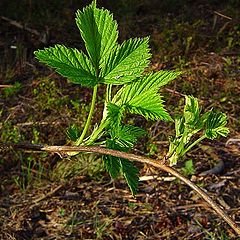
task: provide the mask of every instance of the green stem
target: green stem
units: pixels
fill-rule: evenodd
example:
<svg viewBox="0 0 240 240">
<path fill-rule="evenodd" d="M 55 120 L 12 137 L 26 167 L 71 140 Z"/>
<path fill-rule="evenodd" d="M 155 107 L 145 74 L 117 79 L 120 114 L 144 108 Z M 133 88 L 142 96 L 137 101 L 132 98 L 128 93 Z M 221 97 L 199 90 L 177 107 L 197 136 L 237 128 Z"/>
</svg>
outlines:
<svg viewBox="0 0 240 240">
<path fill-rule="evenodd" d="M 111 100 L 112 85 L 113 84 L 108 84 L 107 86 L 106 93 L 106 102 L 110 102 Z"/>
<path fill-rule="evenodd" d="M 191 148 L 192 150 L 192 146 L 193 147 L 200 142 L 206 138 L 206 135 L 205 134 L 202 136 L 190 145 L 187 147 L 188 148 L 184 150 L 181 154 L 181 156 L 185 155 Z"/>
<path fill-rule="evenodd" d="M 89 141 L 88 139 L 85 143 L 85 145 L 90 145 L 97 139 L 104 129 L 108 126 L 109 122 L 109 121 L 105 119 L 103 120 L 102 120 L 99 126 L 92 134 L 89 139 Z"/>
<path fill-rule="evenodd" d="M 83 131 L 81 135 L 77 141 L 75 143 L 76 146 L 78 146 L 82 143 L 85 136 L 90 126 L 91 120 L 93 115 L 95 103 L 96 101 L 98 85 L 94 86 L 92 99 L 90 109 L 87 120 L 84 127 Z"/>
</svg>

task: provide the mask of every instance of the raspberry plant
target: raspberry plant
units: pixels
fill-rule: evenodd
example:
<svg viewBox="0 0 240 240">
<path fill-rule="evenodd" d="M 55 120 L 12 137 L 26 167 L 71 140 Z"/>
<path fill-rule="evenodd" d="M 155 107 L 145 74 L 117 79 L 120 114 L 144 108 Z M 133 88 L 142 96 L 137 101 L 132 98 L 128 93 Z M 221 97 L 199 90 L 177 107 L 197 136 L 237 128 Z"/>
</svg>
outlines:
<svg viewBox="0 0 240 240">
<path fill-rule="evenodd" d="M 76 23 L 80 31 L 81 36 L 85 44 L 86 53 L 75 48 L 70 48 L 60 44 L 34 52 L 39 61 L 46 64 L 51 67 L 55 68 L 58 73 L 67 78 L 73 83 L 93 89 L 92 98 L 90 109 L 85 125 L 81 133 L 73 126 L 68 130 L 68 134 L 75 146 L 87 146 L 91 145 L 98 146 L 104 146 L 109 149 L 119 150 L 125 152 L 129 152 L 140 137 L 147 133 L 142 129 L 135 126 L 124 124 L 123 120 L 127 113 L 139 114 L 149 120 L 154 120 L 175 121 L 175 127 L 176 133 L 175 137 L 170 137 L 169 151 L 166 157 L 169 161 L 169 165 L 174 165 L 194 146 L 205 138 L 213 139 L 219 136 L 226 136 L 229 130 L 225 127 L 227 119 L 225 114 L 211 110 L 201 115 L 197 99 L 191 96 L 186 96 L 186 101 L 184 110 L 182 115 L 172 118 L 166 110 L 164 106 L 162 97 L 159 93 L 159 89 L 181 74 L 177 71 L 162 71 L 147 73 L 143 71 L 148 67 L 151 57 L 149 46 L 149 37 L 129 39 L 120 44 L 117 42 L 118 36 L 117 23 L 113 18 L 112 14 L 107 10 L 97 8 L 95 0 L 89 6 L 85 7 L 82 11 L 78 10 L 76 14 Z M 133 194 L 135 194 L 138 186 L 138 170 L 131 161 L 122 158 L 109 155 L 105 155 L 103 159 L 106 170 L 108 171 L 112 178 L 117 178 L 121 174 L 124 176 Z M 105 102 L 101 121 L 94 129 L 90 135 L 86 136 L 91 125 L 91 121 L 95 108 L 95 104 L 99 86 L 102 84 L 106 86 Z M 192 137 L 201 132 L 197 139 Z"/>
</svg>

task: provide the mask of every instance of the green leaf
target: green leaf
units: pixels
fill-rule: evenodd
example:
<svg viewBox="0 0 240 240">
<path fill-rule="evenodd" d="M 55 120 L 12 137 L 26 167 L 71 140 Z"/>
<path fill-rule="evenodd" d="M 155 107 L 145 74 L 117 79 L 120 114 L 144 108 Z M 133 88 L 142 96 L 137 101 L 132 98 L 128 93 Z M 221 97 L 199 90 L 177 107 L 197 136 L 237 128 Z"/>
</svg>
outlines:
<svg viewBox="0 0 240 240">
<path fill-rule="evenodd" d="M 126 180 L 131 191 L 133 195 L 136 195 L 138 186 L 139 178 L 138 173 L 139 175 L 139 171 L 133 164 L 133 163 L 126 159 L 121 159 L 120 163 L 121 165 L 121 169 L 122 173 Z"/>
<path fill-rule="evenodd" d="M 126 109 L 131 113 L 137 114 L 141 115 L 147 119 L 157 120 L 158 119 L 169 121 L 171 118 L 164 108 L 163 101 L 158 95 L 151 95 L 148 97 L 146 93 L 144 97 L 145 99 L 145 101 L 141 101 L 143 100 L 139 97 L 135 97 L 137 98 L 131 100 L 130 102 L 126 104 Z"/>
<path fill-rule="evenodd" d="M 111 127 L 112 126 L 119 126 L 121 124 L 121 120 L 123 116 L 124 108 L 122 108 L 119 106 L 110 102 L 107 105 L 107 116 L 110 120 Z"/>
<path fill-rule="evenodd" d="M 116 47 L 116 43 L 118 36 L 117 26 L 117 22 L 113 20 L 113 16 L 108 10 L 100 9 L 96 8 L 96 1 L 93 1 L 90 5 L 83 9 L 83 11 L 78 10 L 76 14 L 76 22 L 86 46 L 87 51 L 94 66 L 97 70 L 101 66 L 105 58 L 107 58 L 111 51 Z"/>
<path fill-rule="evenodd" d="M 195 98 L 192 96 L 185 96 L 185 102 L 184 113 L 185 125 L 189 125 L 193 127 L 199 122 L 200 116 L 200 111 L 198 102 L 197 98 Z"/>
<path fill-rule="evenodd" d="M 175 128 L 176 138 L 182 137 L 181 136 L 184 132 L 184 118 L 181 116 L 176 116 L 174 120 L 175 122 Z"/>
<path fill-rule="evenodd" d="M 185 162 L 183 169 L 182 167 L 183 174 L 187 176 L 195 174 L 195 170 L 194 165 L 192 159 L 188 160 Z"/>
<path fill-rule="evenodd" d="M 62 45 L 55 45 L 54 47 L 46 48 L 42 50 L 35 51 L 34 53 L 39 61 L 46 64 L 51 67 L 56 68 L 57 72 L 70 80 L 74 83 L 83 85 L 84 86 L 90 86 L 92 87 L 97 84 L 96 79 L 94 75 L 94 71 L 93 67 L 85 54 L 82 52 L 72 48 L 68 48 Z"/>
<path fill-rule="evenodd" d="M 69 140 L 75 141 L 80 137 L 81 133 L 78 127 L 74 124 L 70 126 L 67 130 L 67 136 L 71 139 Z"/>
<path fill-rule="evenodd" d="M 149 45 L 148 47 L 149 38 L 136 38 L 134 39 L 130 39 L 126 41 L 120 46 L 113 51 L 106 60 L 104 66 L 105 66 L 101 73 L 102 78 L 102 82 L 109 84 L 124 84 L 130 82 L 138 77 L 143 73 L 144 69 L 148 66 L 151 55 L 149 52 Z"/>
<path fill-rule="evenodd" d="M 111 178 L 115 179 L 116 178 L 119 176 L 121 167 L 120 162 L 120 158 L 109 155 L 103 155 L 104 165 L 109 174 L 110 174 Z M 121 150 L 122 149 L 118 146 L 116 144 L 113 140 L 109 139 L 107 140 L 106 141 L 106 147 L 110 149 L 119 150 Z"/>
<path fill-rule="evenodd" d="M 143 136 L 147 133 L 144 130 L 138 127 L 133 126 L 129 125 L 122 125 L 118 126 L 114 126 L 114 127 L 110 129 L 110 133 L 111 137 L 116 143 L 118 145 L 122 148 L 126 150 L 133 148 L 134 144 L 137 142 L 138 138 Z"/>
<path fill-rule="evenodd" d="M 138 138 L 143 136 L 146 135 L 146 131 L 143 129 L 142 128 L 130 125 L 123 125 L 121 130 L 121 134 L 127 136 L 133 136 L 131 137 L 135 140 L 131 142 L 135 143 L 136 142 Z"/>
<path fill-rule="evenodd" d="M 125 178 L 132 193 L 134 195 L 136 194 L 138 185 L 139 177 L 138 178 L 139 171 L 133 164 L 133 163 L 126 159 L 115 157 L 108 155 L 107 155 L 103 157 L 106 170 L 108 171 L 110 175 L 113 179 L 118 177 L 120 173 L 121 172 Z M 110 149 L 113 149 L 121 151 L 126 151 L 126 148 L 121 147 L 115 140 L 109 139 L 106 142 L 106 147 Z"/>
<path fill-rule="evenodd" d="M 226 137 L 229 132 L 229 129 L 226 127 L 225 126 L 227 123 L 227 118 L 226 114 L 220 112 L 214 111 L 216 110 L 212 110 L 209 112 L 204 116 L 206 120 L 205 123 L 205 133 L 207 137 L 207 138 L 212 139 L 216 138 L 219 136 L 221 136 Z"/>
<path fill-rule="evenodd" d="M 129 125 L 122 125 L 121 122 L 124 110 L 124 107 L 120 107 L 112 103 L 108 103 L 107 106 L 108 114 L 107 112 L 107 117 L 109 120 L 109 127 L 108 132 L 110 133 L 111 139 L 113 139 L 116 143 L 117 144 L 126 150 L 132 148 L 135 143 L 136 143 L 138 138 L 145 135 L 146 133 L 144 130 L 138 127 L 133 126 Z"/>
<path fill-rule="evenodd" d="M 107 155 L 103 157 L 104 163 L 105 168 L 109 174 L 110 174 L 111 178 L 116 179 L 120 174 L 120 168 L 121 170 L 120 162 L 119 158 L 113 156 Z"/>
<path fill-rule="evenodd" d="M 139 114 L 143 116 L 147 119 L 151 119 L 153 120 L 158 119 L 167 120 L 171 120 L 171 118 L 164 108 L 163 101 L 160 96 L 158 92 L 159 88 L 175 78 L 179 75 L 179 72 L 160 71 L 153 74 L 152 73 L 141 77 L 136 81 L 122 87 L 116 95 L 113 100 L 115 104 L 120 106 L 124 106 L 129 112 Z"/>
</svg>

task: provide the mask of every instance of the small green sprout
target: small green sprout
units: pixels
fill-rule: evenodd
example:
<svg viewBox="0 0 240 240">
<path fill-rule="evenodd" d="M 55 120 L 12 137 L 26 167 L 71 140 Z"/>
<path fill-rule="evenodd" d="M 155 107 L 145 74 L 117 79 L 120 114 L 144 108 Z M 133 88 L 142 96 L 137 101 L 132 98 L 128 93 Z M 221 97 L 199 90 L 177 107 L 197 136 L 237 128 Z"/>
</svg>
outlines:
<svg viewBox="0 0 240 240">
<path fill-rule="evenodd" d="M 197 99 L 191 96 L 185 96 L 185 105 L 183 115 L 175 117 L 175 137 L 169 139 L 170 143 L 169 147 L 168 158 L 171 165 L 176 165 L 179 159 L 183 157 L 188 151 L 201 141 L 207 138 L 212 140 L 220 136 L 226 137 L 229 132 L 228 128 L 226 127 L 227 121 L 227 116 L 223 113 L 216 111 L 212 109 L 206 113 L 202 114 L 201 113 Z M 201 133 L 197 139 L 193 141 L 193 136 L 201 131 Z"/>
<path fill-rule="evenodd" d="M 195 174 L 195 170 L 194 166 L 193 161 L 191 158 L 190 160 L 188 160 L 184 163 L 184 167 L 182 167 L 182 171 L 185 176 L 187 176 Z"/>
</svg>

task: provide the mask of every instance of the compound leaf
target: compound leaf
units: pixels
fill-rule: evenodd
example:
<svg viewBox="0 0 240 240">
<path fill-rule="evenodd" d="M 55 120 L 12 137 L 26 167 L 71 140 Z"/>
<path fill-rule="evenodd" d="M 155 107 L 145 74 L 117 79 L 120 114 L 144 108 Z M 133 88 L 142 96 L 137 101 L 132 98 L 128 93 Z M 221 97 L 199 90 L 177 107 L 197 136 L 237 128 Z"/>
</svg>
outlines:
<svg viewBox="0 0 240 240">
<path fill-rule="evenodd" d="M 130 39 L 126 41 L 120 46 L 115 49 L 109 56 L 106 60 L 104 66 L 105 66 L 101 73 L 102 79 L 103 82 L 109 84 L 124 84 L 130 82 L 138 77 L 143 73 L 144 69 L 148 66 L 151 55 L 149 52 L 149 45 L 148 47 L 149 38 L 137 38 L 133 39 Z"/>
<path fill-rule="evenodd" d="M 117 22 L 113 18 L 112 14 L 108 10 L 102 9 L 98 9 L 96 6 L 96 1 L 93 1 L 89 6 L 85 7 L 82 11 L 78 10 L 76 14 L 76 22 L 86 46 L 87 51 L 94 66 L 97 70 L 101 66 L 105 58 L 107 58 L 110 53 L 116 45 L 117 37 L 118 39 Z"/>
<path fill-rule="evenodd" d="M 92 65 L 85 54 L 82 52 L 72 48 L 68 48 L 63 45 L 55 45 L 54 47 L 46 48 L 42 50 L 35 51 L 34 53 L 39 61 L 46 64 L 51 67 L 56 68 L 57 72 L 67 78 L 74 83 L 83 85 L 84 86 L 89 86 L 93 87 L 97 83 L 94 74 L 94 70 Z"/>
<path fill-rule="evenodd" d="M 174 120 L 175 120 L 175 128 L 176 138 L 182 137 L 181 136 L 184 132 L 184 127 L 185 129 L 184 122 L 184 118 L 181 116 L 176 116 Z"/>
<path fill-rule="evenodd" d="M 146 132 L 142 129 L 138 127 L 130 125 L 122 125 L 121 123 L 122 115 L 123 117 L 124 108 L 112 103 L 108 103 L 107 106 L 108 114 L 107 112 L 107 117 L 109 120 L 109 126 L 108 131 L 111 137 L 116 143 L 117 144 L 126 150 L 132 148 L 135 143 L 136 143 L 138 138 L 146 134 Z"/>
<path fill-rule="evenodd" d="M 152 95 L 145 94 L 145 95 L 146 96 L 142 95 L 147 101 L 141 101 L 143 100 L 139 97 L 135 97 L 137 98 L 131 100 L 130 102 L 126 104 L 126 108 L 130 113 L 139 114 L 143 116 L 147 119 L 158 120 L 156 119 L 167 120 L 171 120 L 171 118 L 164 108 L 163 101 L 160 96 L 152 94 Z"/>
</svg>

